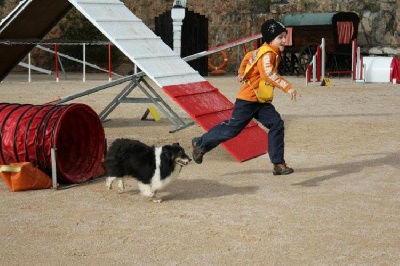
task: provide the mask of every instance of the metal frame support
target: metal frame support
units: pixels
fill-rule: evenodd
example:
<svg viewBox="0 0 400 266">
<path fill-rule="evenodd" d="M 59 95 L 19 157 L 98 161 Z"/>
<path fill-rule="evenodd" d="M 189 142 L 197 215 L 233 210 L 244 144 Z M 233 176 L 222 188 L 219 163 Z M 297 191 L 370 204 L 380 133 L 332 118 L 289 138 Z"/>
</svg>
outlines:
<svg viewBox="0 0 400 266">
<path fill-rule="evenodd" d="M 172 109 L 162 98 L 156 91 L 144 78 L 144 76 L 138 76 L 134 75 L 133 79 L 131 81 L 99 114 L 99 116 L 102 122 L 106 122 L 109 114 L 121 103 L 151 103 L 155 105 L 159 111 L 163 113 L 166 118 L 175 126 L 175 130 L 168 131 L 171 133 L 178 131 L 194 124 L 194 121 L 187 122 L 183 121 Z M 128 95 L 137 87 L 145 94 L 147 98 L 138 98 L 128 97 Z"/>
</svg>

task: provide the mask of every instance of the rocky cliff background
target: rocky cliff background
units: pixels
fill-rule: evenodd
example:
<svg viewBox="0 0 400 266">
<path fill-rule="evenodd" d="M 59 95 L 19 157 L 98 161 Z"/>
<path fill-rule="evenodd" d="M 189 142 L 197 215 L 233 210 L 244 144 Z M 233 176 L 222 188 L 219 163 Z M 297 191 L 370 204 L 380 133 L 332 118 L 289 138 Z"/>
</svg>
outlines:
<svg viewBox="0 0 400 266">
<path fill-rule="evenodd" d="M 390 46 L 394 49 L 398 47 L 400 43 L 400 0 L 331 0 L 249 0 L 234 0 L 196 1 L 187 0 L 187 5 L 188 9 L 206 16 L 209 20 L 209 27 L 210 33 L 209 37 L 210 47 L 220 43 L 231 41 L 236 38 L 250 35 L 259 31 L 260 24 L 267 18 L 273 17 L 278 19 L 283 14 L 297 12 L 328 12 L 349 11 L 357 13 L 361 19 L 359 27 L 359 35 L 358 42 L 360 46 L 369 49 L 375 47 L 379 49 L 384 47 L 388 48 L 382 53 L 396 53 L 395 51 L 391 51 Z M 137 1 L 129 0 L 124 0 L 125 4 L 151 28 L 154 27 L 154 17 L 171 8 L 172 6 L 171 1 L 151 1 L 141 0 Z"/>
</svg>

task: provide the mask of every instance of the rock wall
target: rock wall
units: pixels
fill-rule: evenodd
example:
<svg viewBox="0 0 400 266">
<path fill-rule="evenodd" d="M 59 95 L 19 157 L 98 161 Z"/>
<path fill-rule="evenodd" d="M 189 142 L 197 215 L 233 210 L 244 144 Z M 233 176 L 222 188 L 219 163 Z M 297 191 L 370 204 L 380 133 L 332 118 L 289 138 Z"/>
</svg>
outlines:
<svg viewBox="0 0 400 266">
<path fill-rule="evenodd" d="M 330 12 L 349 11 L 357 13 L 360 18 L 358 42 L 362 52 L 371 54 L 400 55 L 400 0 L 335 0 L 331 1 L 326 0 L 233 0 L 197 1 L 187 0 L 187 9 L 206 16 L 209 20 L 209 47 L 213 47 L 239 39 L 259 32 L 262 22 L 270 18 L 280 19 L 281 14 L 299 12 Z M 124 0 L 126 5 L 151 28 L 154 28 L 154 17 L 172 8 L 172 1 L 142 1 Z M 242 53 L 239 47 L 230 49 L 228 70 L 237 69 Z M 246 48 L 251 49 L 249 43 Z"/>
<path fill-rule="evenodd" d="M 206 16 L 209 20 L 209 46 L 212 47 L 222 43 L 232 41 L 240 37 L 248 36 L 258 32 L 261 24 L 265 19 L 274 18 L 278 19 L 283 14 L 293 12 L 327 12 L 350 11 L 357 13 L 361 19 L 359 27 L 358 44 L 364 51 L 368 52 L 390 54 L 400 54 L 399 48 L 400 44 L 400 0 L 334 0 L 332 1 L 326 0 L 233 0 L 197 1 L 187 0 L 187 9 Z M 151 28 L 154 28 L 154 17 L 171 8 L 173 0 L 169 1 L 124 0 L 124 3 Z"/>
</svg>

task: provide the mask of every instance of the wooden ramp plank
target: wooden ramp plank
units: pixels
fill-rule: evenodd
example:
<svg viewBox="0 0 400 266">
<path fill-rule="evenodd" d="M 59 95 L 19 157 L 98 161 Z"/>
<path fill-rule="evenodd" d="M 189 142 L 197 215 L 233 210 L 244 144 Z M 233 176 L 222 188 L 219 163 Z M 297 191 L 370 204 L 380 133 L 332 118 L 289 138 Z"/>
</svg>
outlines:
<svg viewBox="0 0 400 266">
<path fill-rule="evenodd" d="M 73 6 L 66 0 L 48 1 L 50 0 L 21 0 L 17 6 L 7 15 L 7 17 L 0 21 L 0 82 L 4 79 L 14 67 L 18 65 L 24 58 L 35 46 L 34 42 L 42 40 L 47 34 L 68 12 Z M 11 45 L 7 44 L 8 41 L 20 42 L 25 44 Z"/>
</svg>

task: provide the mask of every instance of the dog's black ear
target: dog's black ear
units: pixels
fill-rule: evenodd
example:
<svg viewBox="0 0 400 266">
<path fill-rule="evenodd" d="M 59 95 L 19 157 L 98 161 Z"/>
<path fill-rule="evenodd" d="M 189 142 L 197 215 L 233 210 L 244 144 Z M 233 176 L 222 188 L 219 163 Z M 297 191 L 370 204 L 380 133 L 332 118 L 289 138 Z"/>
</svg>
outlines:
<svg viewBox="0 0 400 266">
<path fill-rule="evenodd" d="M 172 145 L 165 145 L 163 148 L 162 152 L 162 156 L 166 159 L 166 162 L 171 162 L 172 160 L 173 154 L 174 156 Z"/>
<path fill-rule="evenodd" d="M 172 143 L 172 146 L 180 146 L 180 145 L 177 141 L 176 143 Z"/>
<path fill-rule="evenodd" d="M 169 145 L 165 145 L 162 150 L 162 152 L 166 157 L 170 159 L 172 156 L 172 151 L 171 147 L 173 147 Z"/>
</svg>

